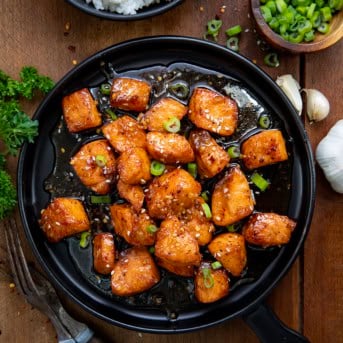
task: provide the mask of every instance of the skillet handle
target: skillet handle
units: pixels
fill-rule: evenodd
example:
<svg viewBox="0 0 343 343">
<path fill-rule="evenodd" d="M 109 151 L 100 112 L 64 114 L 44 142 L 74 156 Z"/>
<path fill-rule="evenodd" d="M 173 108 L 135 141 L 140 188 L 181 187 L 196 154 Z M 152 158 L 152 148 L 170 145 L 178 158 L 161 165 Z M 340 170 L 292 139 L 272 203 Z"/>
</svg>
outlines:
<svg viewBox="0 0 343 343">
<path fill-rule="evenodd" d="M 285 326 L 274 313 L 266 304 L 262 303 L 253 311 L 243 316 L 244 320 L 256 334 L 259 338 L 262 343 L 309 343 L 310 341 L 299 333 Z"/>
</svg>

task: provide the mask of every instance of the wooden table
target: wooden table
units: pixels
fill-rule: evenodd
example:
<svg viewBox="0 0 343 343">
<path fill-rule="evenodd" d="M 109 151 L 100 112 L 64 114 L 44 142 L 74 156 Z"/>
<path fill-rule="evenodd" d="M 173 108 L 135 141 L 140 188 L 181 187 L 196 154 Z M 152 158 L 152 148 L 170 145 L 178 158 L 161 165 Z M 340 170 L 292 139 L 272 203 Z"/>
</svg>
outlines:
<svg viewBox="0 0 343 343">
<path fill-rule="evenodd" d="M 281 55 L 281 66 L 275 69 L 263 66 L 263 53 L 258 46 L 249 13 L 249 1 L 235 0 L 187 0 L 182 5 L 166 14 L 147 20 L 135 22 L 111 22 L 92 17 L 80 12 L 61 0 L 2 0 L 0 6 L 0 68 L 15 78 L 23 65 L 37 66 L 40 72 L 49 75 L 56 81 L 74 66 L 75 61 L 79 62 L 100 49 L 127 39 L 144 36 L 174 34 L 202 38 L 207 21 L 219 14 L 225 28 L 239 24 L 245 29 L 241 36 L 240 53 L 253 60 L 274 78 L 278 75 L 292 73 L 300 82 L 303 87 L 321 89 L 331 102 L 331 115 L 322 122 L 311 125 L 303 119 L 314 149 L 337 120 L 343 118 L 342 109 L 343 70 L 342 65 L 343 41 L 323 52 L 303 56 Z M 343 196 L 332 191 L 321 170 L 318 167 L 318 188 L 316 206 L 312 225 L 304 249 L 289 272 L 269 297 L 268 302 L 282 320 L 291 327 L 304 333 L 313 342 L 343 342 L 343 205 Z M 16 290 L 9 287 L 12 281 L 6 256 L 3 230 L 0 230 L 0 343 L 33 342 L 38 343 L 56 341 L 54 329 L 46 317 L 25 303 Z M 63 296 L 63 302 L 70 313 L 106 335 L 109 342 L 145 342 L 149 343 L 158 342 L 217 342 L 258 342 L 253 332 L 239 319 L 199 332 L 174 336 L 145 334 L 114 327 L 90 315 Z M 7 166 L 14 177 L 16 169 L 16 159 L 10 159 Z M 32 114 L 38 103 L 39 99 L 33 104 L 26 104 L 25 109 Z M 29 248 L 24 241 L 27 257 L 34 260 Z M 225 44 L 224 32 L 219 35 L 219 44 Z M 220 14 L 221 5 L 226 5 L 225 12 Z M 66 23 L 70 23 L 70 31 L 66 33 Z"/>
</svg>

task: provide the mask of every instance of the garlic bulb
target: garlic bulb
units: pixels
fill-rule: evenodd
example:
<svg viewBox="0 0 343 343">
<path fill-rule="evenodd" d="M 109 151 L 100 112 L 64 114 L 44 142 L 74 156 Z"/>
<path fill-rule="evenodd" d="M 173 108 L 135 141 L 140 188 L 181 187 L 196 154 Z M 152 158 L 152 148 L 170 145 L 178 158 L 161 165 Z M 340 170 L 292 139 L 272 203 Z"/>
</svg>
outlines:
<svg viewBox="0 0 343 343">
<path fill-rule="evenodd" d="M 294 79 L 292 75 L 288 74 L 286 74 L 281 76 L 277 77 L 276 82 L 278 85 L 283 91 L 289 99 L 297 111 L 300 116 L 303 108 L 303 104 L 300 92 L 300 86 L 298 82 Z"/>
<path fill-rule="evenodd" d="M 315 89 L 303 89 L 303 90 L 306 94 L 307 98 L 306 105 L 307 113 L 308 117 L 311 122 L 316 122 L 322 120 L 328 116 L 330 109 L 330 105 L 328 100 L 324 95 L 324 94 L 319 91 Z"/>
<path fill-rule="evenodd" d="M 326 177 L 329 182 L 334 190 L 339 193 L 343 193 L 343 126 L 343 119 L 340 120 L 331 128 L 326 137 L 323 138 L 317 147 L 316 152 L 316 159 L 320 166 L 323 170 Z"/>
</svg>

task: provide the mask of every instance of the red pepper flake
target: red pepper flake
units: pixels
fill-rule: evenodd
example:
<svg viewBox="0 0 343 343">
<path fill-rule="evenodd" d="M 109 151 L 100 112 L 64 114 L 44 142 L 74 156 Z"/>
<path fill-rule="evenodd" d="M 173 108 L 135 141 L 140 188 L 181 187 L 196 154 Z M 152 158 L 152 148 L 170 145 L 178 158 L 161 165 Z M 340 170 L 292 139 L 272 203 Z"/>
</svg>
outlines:
<svg viewBox="0 0 343 343">
<path fill-rule="evenodd" d="M 200 12 L 203 12 L 204 11 L 204 7 L 202 6 L 199 7 Z"/>
<path fill-rule="evenodd" d="M 75 60 L 72 60 L 72 64 L 75 65 L 77 64 L 77 60 L 73 59 Z"/>
<path fill-rule="evenodd" d="M 224 4 L 222 7 L 221 5 L 220 12 L 221 13 L 223 13 L 221 14 L 225 13 L 226 6 Z"/>
<path fill-rule="evenodd" d="M 69 51 L 73 53 L 75 53 L 76 49 L 76 47 L 72 45 L 69 45 L 68 48 Z"/>
</svg>

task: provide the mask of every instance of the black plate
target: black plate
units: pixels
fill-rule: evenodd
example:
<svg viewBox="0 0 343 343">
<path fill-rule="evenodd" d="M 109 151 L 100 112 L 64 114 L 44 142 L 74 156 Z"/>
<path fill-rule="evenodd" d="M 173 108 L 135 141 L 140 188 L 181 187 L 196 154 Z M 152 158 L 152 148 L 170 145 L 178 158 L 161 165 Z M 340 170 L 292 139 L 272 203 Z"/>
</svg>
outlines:
<svg viewBox="0 0 343 343">
<path fill-rule="evenodd" d="M 184 0 L 173 0 L 169 1 L 161 0 L 161 3 L 157 4 L 150 5 L 149 7 L 145 7 L 140 10 L 135 14 L 131 15 L 125 15 L 114 12 L 98 10 L 91 4 L 87 4 L 84 0 L 65 0 L 69 3 L 79 9 L 91 15 L 99 17 L 105 19 L 117 21 L 127 21 L 140 20 L 155 16 L 163 13 L 181 4 Z"/>
<path fill-rule="evenodd" d="M 216 44 L 206 41 L 183 37 L 162 37 L 143 38 L 122 43 L 99 52 L 83 62 L 65 76 L 41 104 L 34 116 L 40 123 L 39 135 L 34 144 L 25 144 L 20 155 L 18 170 L 18 192 L 20 212 L 27 237 L 36 256 L 53 282 L 80 305 L 93 314 L 113 324 L 142 331 L 163 333 L 184 332 L 203 328 L 249 312 L 259 304 L 291 266 L 297 255 L 307 234 L 312 216 L 315 191 L 315 179 L 313 159 L 309 142 L 299 117 L 287 98 L 274 81 L 253 63 L 242 56 Z M 141 308 L 118 302 L 98 292 L 84 280 L 70 260 L 66 244 L 61 243 L 54 245 L 47 243 L 38 225 L 41 209 L 45 207 L 49 200 L 49 194 L 44 191 L 44 181 L 51 174 L 55 158 L 54 146 L 51 141 L 51 132 L 59 121 L 61 114 L 61 98 L 75 89 L 100 84 L 105 78 L 101 70 L 103 65 L 111 64 L 117 73 L 158 65 L 167 66 L 177 62 L 193 64 L 234 78 L 242 82 L 259 99 L 277 115 L 292 142 L 292 190 L 287 215 L 298 220 L 298 224 L 290 243 L 281 249 L 277 256 L 255 282 L 241 286 L 225 299 L 209 305 L 198 305 L 180 312 L 178 318 L 172 319 L 156 308 Z"/>
</svg>

